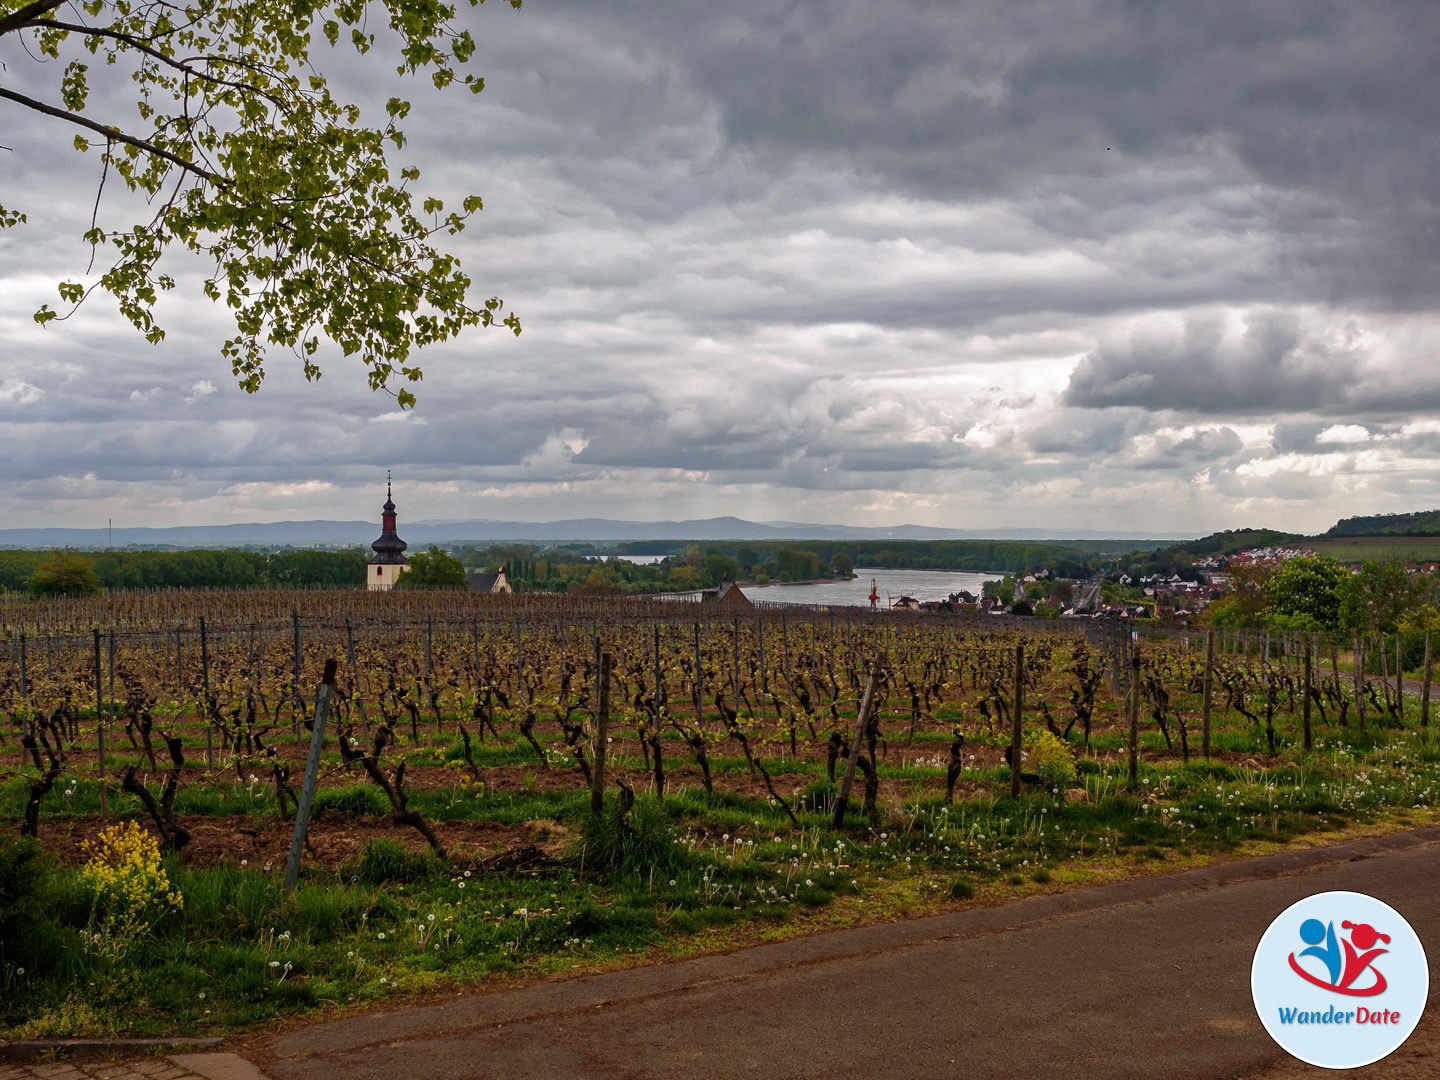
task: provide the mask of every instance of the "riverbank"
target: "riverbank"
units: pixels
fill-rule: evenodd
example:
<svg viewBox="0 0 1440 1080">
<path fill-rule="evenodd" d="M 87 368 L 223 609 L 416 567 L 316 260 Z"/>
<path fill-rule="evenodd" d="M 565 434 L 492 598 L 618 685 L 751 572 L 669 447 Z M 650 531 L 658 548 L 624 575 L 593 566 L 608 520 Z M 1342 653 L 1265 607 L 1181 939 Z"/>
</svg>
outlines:
<svg viewBox="0 0 1440 1080">
<path fill-rule="evenodd" d="M 833 575 L 827 578 L 818 578 L 788 581 L 769 580 L 763 584 L 755 579 L 738 580 L 734 583 L 741 588 L 766 588 L 780 586 L 788 586 L 825 585 L 845 581 L 858 580 L 859 575 L 853 573 L 846 575 Z"/>
</svg>

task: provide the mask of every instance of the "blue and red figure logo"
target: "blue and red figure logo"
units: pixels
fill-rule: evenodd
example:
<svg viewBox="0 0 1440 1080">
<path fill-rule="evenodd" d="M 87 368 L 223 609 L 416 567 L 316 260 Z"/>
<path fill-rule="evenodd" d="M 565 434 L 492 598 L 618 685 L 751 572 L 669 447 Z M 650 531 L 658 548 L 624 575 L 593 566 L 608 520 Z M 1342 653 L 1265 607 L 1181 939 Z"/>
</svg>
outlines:
<svg viewBox="0 0 1440 1080">
<path fill-rule="evenodd" d="M 1336 993 L 1353 996 L 1373 996 L 1383 992 L 1387 985 L 1384 975 L 1370 965 L 1376 957 L 1390 950 L 1373 947 L 1377 940 L 1390 944 L 1390 935 L 1378 933 L 1370 924 L 1342 921 L 1342 929 L 1351 929 L 1350 940 L 1337 939 L 1333 923 L 1325 924 L 1311 917 L 1302 923 L 1299 934 L 1308 947 L 1298 955 L 1317 957 L 1325 966 L 1331 979 L 1328 983 L 1301 968 L 1293 951 L 1289 956 L 1290 967 L 1301 977 L 1311 984 Z M 1374 977 L 1372 984 L 1360 988 L 1353 985 L 1368 967 Z"/>
</svg>

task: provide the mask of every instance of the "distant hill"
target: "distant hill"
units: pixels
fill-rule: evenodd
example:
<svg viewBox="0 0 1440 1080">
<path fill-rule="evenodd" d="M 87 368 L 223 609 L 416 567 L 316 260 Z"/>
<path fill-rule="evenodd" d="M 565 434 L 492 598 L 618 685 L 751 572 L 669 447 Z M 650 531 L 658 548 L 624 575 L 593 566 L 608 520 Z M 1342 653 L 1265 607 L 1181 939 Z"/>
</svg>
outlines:
<svg viewBox="0 0 1440 1080">
<path fill-rule="evenodd" d="M 1248 548 L 1292 545 L 1307 539 L 1303 535 L 1262 528 L 1252 529 L 1228 530 L 1176 545 L 1171 550 L 1183 549 L 1193 555 L 1200 556 L 1234 553 Z"/>
<path fill-rule="evenodd" d="M 1343 519 L 1325 532 L 1313 536 L 1262 528 L 1230 530 L 1168 546 L 1163 553 L 1170 558 L 1182 550 L 1194 556 L 1229 554 L 1248 548 L 1274 546 L 1296 546 L 1310 548 L 1347 562 L 1399 558 L 1410 560 L 1440 558 L 1440 509 L 1405 513 L 1359 516 Z"/>
<path fill-rule="evenodd" d="M 1432 510 L 1393 514 L 1359 516 L 1343 519 L 1323 535 L 1329 537 L 1369 536 L 1440 536 L 1440 508 Z"/>
<path fill-rule="evenodd" d="M 597 518 L 539 522 L 472 520 L 406 521 L 402 516 L 398 532 L 412 547 L 491 542 L 613 542 L 651 540 L 700 541 L 717 540 L 1000 539 L 1033 540 L 1119 540 L 1138 543 L 1172 541 L 1178 535 L 1022 528 L 982 530 L 948 529 L 911 525 L 872 528 L 788 522 L 756 523 L 733 517 L 675 521 L 642 522 Z M 379 522 L 308 520 L 204 526 L 102 529 L 38 528 L 0 530 L 0 547 L 102 549 L 108 545 L 186 548 L 366 546 L 379 535 Z"/>
</svg>

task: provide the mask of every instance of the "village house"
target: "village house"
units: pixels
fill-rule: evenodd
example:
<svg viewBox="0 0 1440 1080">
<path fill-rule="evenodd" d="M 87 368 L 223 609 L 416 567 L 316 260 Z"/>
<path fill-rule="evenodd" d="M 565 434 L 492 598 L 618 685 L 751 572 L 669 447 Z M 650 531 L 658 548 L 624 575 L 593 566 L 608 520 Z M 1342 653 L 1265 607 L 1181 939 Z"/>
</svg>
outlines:
<svg viewBox="0 0 1440 1080">
<path fill-rule="evenodd" d="M 513 589 L 508 580 L 505 566 L 501 566 L 496 573 L 486 573 L 472 572 L 466 574 L 467 589 L 471 592 L 490 594 L 513 594 Z"/>
<path fill-rule="evenodd" d="M 734 582 L 722 581 L 717 586 L 700 590 L 699 595 L 702 606 L 714 608 L 721 611 L 742 612 L 754 610 L 754 604 Z"/>
</svg>

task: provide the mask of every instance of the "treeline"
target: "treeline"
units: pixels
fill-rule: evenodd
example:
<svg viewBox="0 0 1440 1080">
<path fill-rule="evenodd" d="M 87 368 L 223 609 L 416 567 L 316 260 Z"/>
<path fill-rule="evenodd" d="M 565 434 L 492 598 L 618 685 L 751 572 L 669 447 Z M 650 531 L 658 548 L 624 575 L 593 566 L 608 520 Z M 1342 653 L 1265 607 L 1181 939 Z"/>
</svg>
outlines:
<svg viewBox="0 0 1440 1080">
<path fill-rule="evenodd" d="M 47 591 L 55 579 L 52 569 L 61 566 L 60 591 L 83 591 L 95 587 L 108 589 L 285 587 L 327 585 L 364 585 L 367 556 L 360 550 L 330 551 L 296 549 L 270 553 L 232 550 L 52 552 L 21 550 L 0 551 L 0 589 L 9 592 Z"/>
<path fill-rule="evenodd" d="M 458 546 L 451 553 L 469 570 L 494 571 L 504 565 L 510 585 L 518 592 L 556 592 L 645 594 L 672 591 L 688 591 L 713 586 L 724 580 L 735 580 L 747 574 L 745 569 L 717 549 L 690 545 L 691 551 L 666 557 L 663 561 L 641 565 L 620 558 L 575 552 L 571 547 L 541 548 L 524 545 L 498 545 L 486 547 Z"/>
<path fill-rule="evenodd" d="M 1343 519 L 1323 535 L 1335 537 L 1374 536 L 1440 536 L 1440 509 L 1392 514 L 1359 516 Z"/>
<path fill-rule="evenodd" d="M 1153 561 L 1164 563 L 1173 560 L 1177 554 L 1201 557 L 1212 555 L 1228 555 L 1251 548 L 1264 547 L 1277 547 L 1301 545 L 1307 538 L 1301 534 L 1282 532 L 1275 529 L 1248 529 L 1228 530 L 1153 551 Z"/>
<path fill-rule="evenodd" d="M 704 545 L 705 550 L 716 550 L 745 567 L 778 567 L 786 552 L 811 552 L 822 566 L 829 566 L 838 554 L 849 559 L 852 566 L 906 569 L 929 569 L 980 572 L 999 571 L 1017 573 L 1044 568 L 1064 577 L 1086 577 L 1098 553 L 1071 544 L 996 540 L 863 540 L 829 541 L 718 541 Z M 619 549 L 631 554 L 683 552 L 687 546 L 651 541 L 622 544 Z"/>
</svg>

